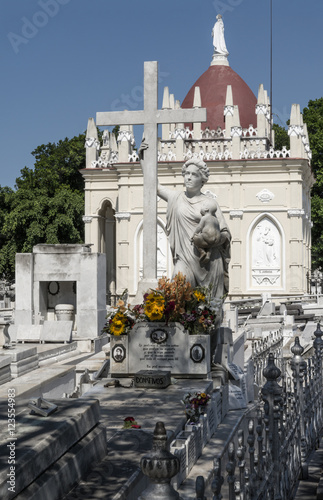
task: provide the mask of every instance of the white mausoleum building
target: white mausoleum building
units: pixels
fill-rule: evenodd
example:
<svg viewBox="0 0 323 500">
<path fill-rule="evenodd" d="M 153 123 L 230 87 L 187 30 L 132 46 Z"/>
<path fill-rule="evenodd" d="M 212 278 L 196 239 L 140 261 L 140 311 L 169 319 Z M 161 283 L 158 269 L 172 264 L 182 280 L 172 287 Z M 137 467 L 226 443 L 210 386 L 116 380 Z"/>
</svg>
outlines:
<svg viewBox="0 0 323 500">
<path fill-rule="evenodd" d="M 269 291 L 273 296 L 302 295 L 307 289 L 306 275 L 310 268 L 311 236 L 311 218 L 310 193 L 314 180 L 310 165 L 310 153 L 308 136 L 299 105 L 292 105 L 289 129 L 290 149 L 276 150 L 271 125 L 269 96 L 261 83 L 257 98 L 248 86 L 229 65 L 226 51 L 215 49 L 211 65 L 193 85 L 181 104 L 165 87 L 162 108 L 167 109 L 202 107 L 207 109 L 207 123 L 163 125 L 158 147 L 158 176 L 162 185 L 183 191 L 182 164 L 191 157 L 199 157 L 206 162 L 210 171 L 209 181 L 203 188 L 215 195 L 232 233 L 229 298 L 253 297 Z M 107 292 L 110 301 L 127 287 L 130 297 L 135 296 L 142 269 L 143 177 L 136 151 L 132 127 L 121 126 L 117 139 L 106 129 L 103 135 L 103 144 L 99 143 L 94 119 L 89 119 L 86 144 L 87 152 L 86 168 L 82 171 L 85 181 L 85 243 L 93 245 L 92 251 L 105 253 L 107 262 Z M 166 203 L 158 200 L 158 276 L 171 276 L 172 260 L 165 233 Z"/>
</svg>

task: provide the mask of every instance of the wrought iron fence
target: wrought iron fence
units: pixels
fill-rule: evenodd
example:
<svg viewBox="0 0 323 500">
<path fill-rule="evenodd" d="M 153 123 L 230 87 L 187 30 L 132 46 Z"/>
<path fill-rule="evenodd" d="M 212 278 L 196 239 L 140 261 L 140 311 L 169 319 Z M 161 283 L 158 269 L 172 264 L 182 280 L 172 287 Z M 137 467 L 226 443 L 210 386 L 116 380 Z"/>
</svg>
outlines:
<svg viewBox="0 0 323 500">
<path fill-rule="evenodd" d="M 215 457 L 214 478 L 211 488 L 214 500 L 283 500 L 292 500 L 299 478 L 307 479 L 308 474 L 307 461 L 310 454 L 318 445 L 323 423 L 322 365 L 323 334 L 319 324 L 314 334 L 316 338 L 313 343 L 314 355 L 306 360 L 301 356 L 304 350 L 297 336 L 291 349 L 293 356 L 290 362 L 292 377 L 288 377 L 276 366 L 273 353 L 269 353 L 267 366 L 262 370 L 266 381 L 261 391 L 261 400 L 257 406 L 256 415 L 250 417 L 246 444 L 245 435 L 242 429 L 238 431 L 238 444 L 230 442 L 226 467 L 226 476 L 219 459 Z M 200 493 L 201 488 L 199 479 L 199 492 L 195 498 L 201 498 Z"/>
<path fill-rule="evenodd" d="M 306 359 L 301 356 L 304 350 L 297 336 L 291 350 L 293 356 L 290 361 L 291 378 L 276 365 L 274 354 L 269 353 L 267 365 L 262 371 L 266 381 L 261 390 L 261 398 L 253 411 L 246 415 L 247 427 L 240 428 L 229 444 L 226 457 L 222 453 L 214 458 L 213 480 L 207 491 L 211 492 L 207 498 L 204 477 L 198 476 L 196 483 L 196 490 L 194 495 L 197 500 L 265 500 L 288 500 L 292 499 L 300 478 L 306 479 L 308 474 L 307 461 L 311 452 L 318 445 L 323 423 L 322 365 L 323 342 L 321 329 L 318 323 L 313 344 L 314 354 Z M 156 451 L 152 454 L 155 464 L 150 466 L 152 470 L 156 467 L 156 474 L 150 473 L 154 484 L 142 494 L 141 499 L 152 500 L 165 482 L 167 473 L 161 474 L 161 463 L 167 471 L 167 459 L 164 451 L 157 456 Z M 179 498 L 178 493 L 173 490 L 167 492 L 168 496 L 157 496 L 161 499 Z M 167 481 L 167 489 L 171 478 L 177 472 L 174 464 L 173 470 Z M 157 480 L 157 476 L 164 479 Z"/>
</svg>

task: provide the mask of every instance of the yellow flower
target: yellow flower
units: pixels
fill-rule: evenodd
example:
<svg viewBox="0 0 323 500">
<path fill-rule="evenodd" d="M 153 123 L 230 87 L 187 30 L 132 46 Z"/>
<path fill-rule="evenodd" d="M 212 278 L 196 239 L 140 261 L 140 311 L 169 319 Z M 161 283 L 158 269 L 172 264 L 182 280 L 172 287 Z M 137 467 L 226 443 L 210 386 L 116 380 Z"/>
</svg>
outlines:
<svg viewBox="0 0 323 500">
<path fill-rule="evenodd" d="M 158 294 L 152 293 L 147 296 L 144 307 L 144 311 L 150 321 L 157 321 L 162 319 L 164 313 L 164 309 L 165 301 L 164 297 Z"/>
<path fill-rule="evenodd" d="M 206 394 L 205 393 L 202 393 L 200 394 L 201 398 L 204 398 L 202 399 L 206 398 Z"/>
<path fill-rule="evenodd" d="M 197 291 L 194 291 L 194 295 L 197 300 L 200 301 L 205 301 L 205 295 L 204 295 L 199 291 L 195 290 Z"/>
<path fill-rule="evenodd" d="M 110 330 L 113 335 L 121 335 L 125 330 L 125 324 L 127 320 L 126 316 L 121 312 L 117 312 L 113 318 L 111 323 L 110 326 Z"/>
</svg>

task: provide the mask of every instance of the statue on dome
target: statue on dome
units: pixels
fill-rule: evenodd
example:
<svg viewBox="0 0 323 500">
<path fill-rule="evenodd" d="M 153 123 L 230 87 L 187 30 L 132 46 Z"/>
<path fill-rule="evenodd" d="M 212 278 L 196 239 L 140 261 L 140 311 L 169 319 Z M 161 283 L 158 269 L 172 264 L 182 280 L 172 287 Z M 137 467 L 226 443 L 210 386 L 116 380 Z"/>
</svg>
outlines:
<svg viewBox="0 0 323 500">
<path fill-rule="evenodd" d="M 222 19 L 222 15 L 218 14 L 216 17 L 217 20 L 213 28 L 212 33 L 214 50 L 214 54 L 225 55 L 223 56 L 228 56 L 229 54 L 228 49 L 227 51 L 224 35 L 224 24 Z"/>
</svg>

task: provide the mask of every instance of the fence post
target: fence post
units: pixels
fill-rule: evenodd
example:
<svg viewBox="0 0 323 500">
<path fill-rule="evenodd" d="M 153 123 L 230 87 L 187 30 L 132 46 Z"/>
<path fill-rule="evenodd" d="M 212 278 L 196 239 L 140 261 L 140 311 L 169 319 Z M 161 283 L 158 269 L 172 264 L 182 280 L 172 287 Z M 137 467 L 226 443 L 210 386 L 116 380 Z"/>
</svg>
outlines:
<svg viewBox="0 0 323 500">
<path fill-rule="evenodd" d="M 322 426 L 323 421 L 322 410 L 322 358 L 323 342 L 322 338 L 323 334 L 320 324 L 318 322 L 316 331 L 314 332 L 315 338 L 313 345 L 315 352 L 314 376 L 315 398 L 316 422 L 316 445 L 318 448 L 319 442 L 319 432 Z"/>
<path fill-rule="evenodd" d="M 198 476 L 196 479 L 196 500 L 206 500 L 206 497 L 204 496 L 205 490 L 205 481 L 203 476 Z"/>
<path fill-rule="evenodd" d="M 274 477 L 273 487 L 275 500 L 281 500 L 280 489 L 280 459 L 279 461 L 280 451 L 279 424 L 280 418 L 280 408 L 283 402 L 282 395 L 283 388 L 277 383 L 277 379 L 280 377 L 281 373 L 280 369 L 275 365 L 274 356 L 271 352 L 268 358 L 268 365 L 264 368 L 263 373 L 267 381 L 261 391 L 262 397 L 265 403 L 264 405 L 265 419 L 266 425 L 268 428 L 268 445 L 273 465 Z"/>
<path fill-rule="evenodd" d="M 294 395 L 295 399 L 298 399 L 300 411 L 300 424 L 301 446 L 301 461 L 302 479 L 308 479 L 308 468 L 306 463 L 307 453 L 309 448 L 309 444 L 306 440 L 305 415 L 305 407 L 303 383 L 304 383 L 304 375 L 307 369 L 307 365 L 301 356 L 304 350 L 300 343 L 299 337 L 295 336 L 295 344 L 291 347 L 291 351 L 294 355 L 290 362 L 293 377 L 294 389 Z"/>
<path fill-rule="evenodd" d="M 180 500 L 179 494 L 174 489 L 170 483 L 172 477 L 176 475 L 179 471 L 180 466 L 178 457 L 175 456 L 167 451 L 167 437 L 165 428 L 163 422 L 157 422 L 155 426 L 152 451 L 141 458 L 140 466 L 143 473 L 150 478 L 152 484 L 151 484 L 146 488 L 138 499 L 139 500 L 169 500 Z"/>
<path fill-rule="evenodd" d="M 214 461 L 214 478 L 211 485 L 211 489 L 214 494 L 213 499 L 214 500 L 220 500 L 222 499 L 221 490 L 224 479 L 222 475 L 221 474 L 221 459 L 219 458 L 215 458 Z"/>
<path fill-rule="evenodd" d="M 228 449 L 228 459 L 229 459 L 226 466 L 226 470 L 228 473 L 227 479 L 229 487 L 229 500 L 235 500 L 235 483 L 236 479 L 235 474 L 236 461 L 235 456 L 235 446 L 233 442 L 230 442 Z"/>
</svg>

